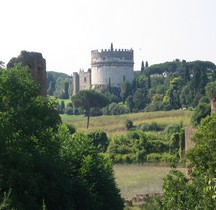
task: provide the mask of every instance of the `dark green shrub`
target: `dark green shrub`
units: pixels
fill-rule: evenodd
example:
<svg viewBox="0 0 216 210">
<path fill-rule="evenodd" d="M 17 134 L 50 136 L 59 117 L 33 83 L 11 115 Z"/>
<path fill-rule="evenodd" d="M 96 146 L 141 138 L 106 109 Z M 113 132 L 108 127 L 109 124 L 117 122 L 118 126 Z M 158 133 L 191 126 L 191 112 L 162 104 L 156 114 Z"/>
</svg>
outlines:
<svg viewBox="0 0 216 210">
<path fill-rule="evenodd" d="M 114 103 L 112 103 L 106 107 L 102 109 L 102 113 L 105 115 L 117 115 L 129 113 L 129 108 L 123 105 L 118 104 L 113 102 Z"/>
<path fill-rule="evenodd" d="M 171 135 L 171 134 L 180 132 L 180 130 L 181 126 L 178 124 L 170 124 L 166 126 L 164 130 L 164 134 L 165 133 L 169 135 Z"/>
<path fill-rule="evenodd" d="M 177 157 L 174 155 L 167 153 L 163 153 L 161 157 L 161 161 L 169 163 L 173 163 L 173 162 L 177 161 Z"/>
<path fill-rule="evenodd" d="M 107 148 L 109 144 L 109 141 L 106 133 L 102 131 L 98 130 L 97 131 L 91 132 L 87 134 L 87 135 L 92 141 L 94 145 L 98 148 L 100 152 L 106 152 Z"/>
<path fill-rule="evenodd" d="M 161 131 L 165 128 L 163 127 L 165 126 L 157 124 L 156 122 L 153 122 L 149 124 L 148 123 L 144 123 L 140 125 L 140 128 L 141 130 L 146 132 L 147 131 Z"/>
<path fill-rule="evenodd" d="M 128 130 L 132 128 L 133 128 L 133 124 L 132 120 L 130 120 L 126 119 L 125 124 L 126 129 Z"/>
<path fill-rule="evenodd" d="M 157 163 L 161 160 L 162 156 L 161 154 L 157 153 L 152 153 L 148 155 L 147 156 L 147 162 L 152 163 Z"/>
<path fill-rule="evenodd" d="M 202 119 L 206 117 L 210 114 L 211 110 L 210 104 L 208 103 L 199 103 L 195 108 L 194 112 L 191 119 L 191 123 L 195 126 L 199 125 Z"/>
<path fill-rule="evenodd" d="M 71 124 L 64 123 L 66 124 L 64 125 L 66 125 L 68 129 L 70 134 L 72 134 L 76 133 L 76 128 Z"/>
</svg>

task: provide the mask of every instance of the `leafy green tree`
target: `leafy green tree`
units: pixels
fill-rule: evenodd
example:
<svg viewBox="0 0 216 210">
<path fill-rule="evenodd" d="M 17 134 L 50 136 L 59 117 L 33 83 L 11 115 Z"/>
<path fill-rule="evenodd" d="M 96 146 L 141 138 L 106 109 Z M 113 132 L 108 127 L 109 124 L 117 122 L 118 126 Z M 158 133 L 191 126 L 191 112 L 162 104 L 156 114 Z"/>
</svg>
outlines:
<svg viewBox="0 0 216 210">
<path fill-rule="evenodd" d="M 168 210 L 177 209 L 181 210 L 186 209 L 203 209 L 214 210 L 216 205 L 215 196 L 215 185 L 216 170 L 215 172 L 216 164 L 216 143 L 215 139 L 216 127 L 216 115 L 212 113 L 212 115 L 204 119 L 201 124 L 198 128 L 193 137 L 193 141 L 195 142 L 195 146 L 189 150 L 186 154 L 186 158 L 188 169 L 188 175 L 187 177 L 181 172 L 177 170 L 172 170 L 168 176 L 165 179 L 163 186 L 164 191 L 163 202 L 163 209 Z"/>
<path fill-rule="evenodd" d="M 43 97 L 39 96 L 39 88 L 35 83 L 31 75 L 27 69 L 17 66 L 9 70 L 3 70 L 0 74 L 0 144 L 0 203 L 6 201 L 10 205 L 10 209 L 42 209 L 43 199 L 48 209 L 59 209 L 62 201 L 61 197 L 62 187 L 56 183 L 60 183 L 59 177 L 62 177 L 62 170 L 63 164 L 60 158 L 58 158 L 59 146 L 57 142 L 53 138 L 58 129 L 61 120 L 52 102 Z"/>
<path fill-rule="evenodd" d="M 93 108 L 101 108 L 107 106 L 109 102 L 108 98 L 102 94 L 95 92 L 97 91 L 91 90 L 82 90 L 76 95 L 72 97 L 72 103 L 73 103 L 75 107 L 79 107 L 84 110 L 85 110 L 87 118 L 87 129 L 89 126 L 89 122 L 91 110 Z"/>
<path fill-rule="evenodd" d="M 145 68 L 144 63 L 144 61 L 142 61 L 141 66 L 141 73 L 144 73 Z"/>
<path fill-rule="evenodd" d="M 134 104 L 133 100 L 133 96 L 131 95 L 127 97 L 126 102 L 128 107 L 130 111 L 131 113 L 135 105 Z"/>
<path fill-rule="evenodd" d="M 55 85 L 54 81 L 50 81 L 47 93 L 48 93 L 49 96 L 53 96 L 53 94 L 55 90 Z"/>
<path fill-rule="evenodd" d="M 210 99 L 214 97 L 216 97 L 216 81 L 212 82 L 207 83 L 206 87 L 205 85 L 205 90 L 206 94 L 209 98 Z"/>
<path fill-rule="evenodd" d="M 51 101 L 44 97 L 39 96 L 39 88 L 36 84 L 31 75 L 27 69 L 16 66 L 9 70 L 0 71 L 0 209 L 40 210 L 45 209 L 50 210 L 55 209 L 60 210 L 67 209 L 76 210 L 115 209 L 123 210 L 123 204 L 119 191 L 116 185 L 111 162 L 99 153 L 98 148 L 93 144 L 97 141 L 96 137 L 89 138 L 86 134 L 71 134 L 75 130 L 67 125 L 61 125 L 61 120 L 55 109 L 55 104 Z"/>
<path fill-rule="evenodd" d="M 210 114 L 211 110 L 210 103 L 199 103 L 195 108 L 195 109 L 191 118 L 191 121 L 192 125 L 196 126 L 200 124 L 201 120 Z"/>
<path fill-rule="evenodd" d="M 0 69 L 3 69 L 4 67 L 4 62 L 0 61 Z"/>
<path fill-rule="evenodd" d="M 65 104 L 63 100 L 61 101 L 61 105 L 60 105 L 62 113 L 64 113 L 65 108 Z"/>
<path fill-rule="evenodd" d="M 131 96 L 131 86 L 130 82 L 126 80 L 127 81 L 124 81 L 121 85 L 120 95 L 122 99 L 122 101 L 124 104 L 126 99 L 130 94 Z"/>
<path fill-rule="evenodd" d="M 99 130 L 97 131 L 91 132 L 86 135 L 92 140 L 93 145 L 97 147 L 100 153 L 101 152 L 106 152 L 109 142 L 108 138 L 105 132 Z"/>
<path fill-rule="evenodd" d="M 140 110 L 144 109 L 146 105 L 148 102 L 148 91 L 144 88 L 142 88 L 144 89 L 138 88 L 134 94 L 133 97 L 134 104 L 136 109 L 139 110 Z"/>
<path fill-rule="evenodd" d="M 69 176 L 73 176 L 77 181 L 78 186 L 71 185 L 71 189 L 73 192 L 72 200 L 75 199 L 75 204 L 74 209 L 89 210 L 101 209 L 112 210 L 114 209 L 119 210 L 123 210 L 123 203 L 120 194 L 119 190 L 116 185 L 113 171 L 111 162 L 101 154 L 98 152 L 98 148 L 94 144 L 94 139 L 88 137 L 88 135 L 76 133 L 75 135 L 69 136 L 62 142 L 62 148 L 61 153 L 62 157 L 67 163 L 67 171 Z"/>
</svg>

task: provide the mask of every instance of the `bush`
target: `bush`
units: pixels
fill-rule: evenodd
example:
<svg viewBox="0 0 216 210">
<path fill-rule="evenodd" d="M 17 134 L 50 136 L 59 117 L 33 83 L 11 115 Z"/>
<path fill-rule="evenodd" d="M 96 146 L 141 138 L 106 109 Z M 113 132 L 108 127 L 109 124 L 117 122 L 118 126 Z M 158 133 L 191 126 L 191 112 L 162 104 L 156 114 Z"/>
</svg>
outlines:
<svg viewBox="0 0 216 210">
<path fill-rule="evenodd" d="M 72 134 L 76 133 L 76 129 L 75 126 L 71 125 L 73 124 L 67 124 L 66 122 L 65 126 L 66 125 L 68 129 L 70 134 Z"/>
<path fill-rule="evenodd" d="M 211 112 L 211 108 L 209 103 L 199 103 L 196 107 L 193 114 L 191 119 L 191 123 L 195 126 L 199 125 L 202 119 L 208 116 Z"/>
<path fill-rule="evenodd" d="M 165 133 L 169 135 L 173 134 L 174 133 L 179 133 L 180 132 L 180 128 L 181 128 L 179 124 L 169 124 L 169 126 L 168 124 L 164 130 L 164 134 Z"/>
<path fill-rule="evenodd" d="M 65 108 L 65 114 L 69 115 L 73 115 L 73 108 L 68 106 Z"/>
<path fill-rule="evenodd" d="M 147 156 L 147 162 L 152 163 L 157 163 L 161 160 L 162 156 L 161 154 L 157 153 L 152 153 L 148 155 Z"/>
<path fill-rule="evenodd" d="M 177 161 L 177 157 L 174 155 L 167 153 L 163 153 L 161 157 L 161 161 L 169 163 L 172 163 Z"/>
<path fill-rule="evenodd" d="M 102 110 L 99 108 L 92 108 L 91 111 L 90 116 L 99 116 L 103 115 Z"/>
<path fill-rule="evenodd" d="M 164 129 L 162 125 L 157 124 L 156 122 L 152 122 L 151 124 L 145 123 L 144 123 L 140 125 L 140 129 L 145 132 L 150 131 L 162 131 Z"/>
<path fill-rule="evenodd" d="M 128 130 L 132 128 L 133 128 L 133 122 L 130 120 L 126 119 L 125 124 L 126 129 Z"/>
<path fill-rule="evenodd" d="M 116 103 L 112 103 L 106 107 L 102 109 L 103 114 L 106 115 L 117 115 L 129 113 L 129 111 L 128 107 L 124 106 L 125 105 L 120 105 Z"/>
</svg>

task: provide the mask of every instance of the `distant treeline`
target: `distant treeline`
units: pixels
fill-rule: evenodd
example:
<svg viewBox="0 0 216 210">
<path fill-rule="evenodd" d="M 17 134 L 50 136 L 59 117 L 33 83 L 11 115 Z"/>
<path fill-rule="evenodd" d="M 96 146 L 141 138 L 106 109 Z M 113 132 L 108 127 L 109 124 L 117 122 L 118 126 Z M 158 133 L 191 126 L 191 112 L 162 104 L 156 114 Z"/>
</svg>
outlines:
<svg viewBox="0 0 216 210">
<path fill-rule="evenodd" d="M 215 64 L 209 61 L 199 61 L 187 62 L 184 60 L 177 59 L 173 61 L 149 66 L 142 63 L 141 70 L 135 72 L 135 78 L 133 82 L 124 81 L 120 87 L 100 86 L 97 87 L 97 91 L 101 92 L 109 98 L 110 104 L 106 107 L 100 110 L 92 110 L 92 115 L 103 115 L 101 114 L 111 115 L 143 111 L 149 111 L 168 110 L 184 108 L 192 109 L 200 103 L 205 103 L 210 105 L 210 99 L 212 95 L 216 95 L 216 68 Z M 60 99 L 66 99 L 71 98 L 73 90 L 72 77 L 62 73 L 48 72 L 47 82 L 48 94 Z M 78 114 L 83 112 L 76 109 L 70 104 L 71 108 L 70 112 L 66 112 L 69 114 Z M 62 108 L 66 106 L 62 104 Z"/>
</svg>

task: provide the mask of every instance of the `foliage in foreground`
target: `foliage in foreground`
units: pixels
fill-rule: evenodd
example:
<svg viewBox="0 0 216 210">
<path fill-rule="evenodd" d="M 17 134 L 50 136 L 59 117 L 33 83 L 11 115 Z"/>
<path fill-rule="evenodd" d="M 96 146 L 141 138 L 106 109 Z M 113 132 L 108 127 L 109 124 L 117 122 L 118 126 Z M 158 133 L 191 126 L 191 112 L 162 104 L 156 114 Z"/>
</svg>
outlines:
<svg viewBox="0 0 216 210">
<path fill-rule="evenodd" d="M 38 96 L 40 90 L 27 70 L 17 66 L 12 69 L 0 71 L 0 209 L 36 210 L 45 209 L 50 210 L 55 209 L 59 210 L 76 209 L 86 210 L 105 209 L 123 209 L 123 204 L 117 187 L 114 178 L 112 166 L 109 160 L 102 156 L 92 139 L 83 134 L 70 134 L 74 132 L 66 125 L 61 125 L 61 121 L 53 103 L 45 98 Z"/>
<path fill-rule="evenodd" d="M 187 152 L 186 157 L 188 164 L 188 176 L 185 176 L 183 173 L 176 170 L 171 171 L 169 175 L 165 179 L 163 188 L 164 188 L 163 208 L 168 210 L 177 209 L 181 210 L 186 209 L 203 209 L 214 210 L 216 205 L 216 143 L 216 114 L 212 114 L 214 115 L 208 117 L 201 123 L 193 137 L 193 139 L 195 142 L 195 146 Z"/>
</svg>

